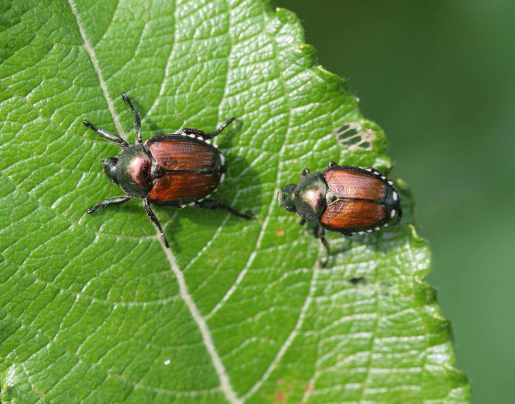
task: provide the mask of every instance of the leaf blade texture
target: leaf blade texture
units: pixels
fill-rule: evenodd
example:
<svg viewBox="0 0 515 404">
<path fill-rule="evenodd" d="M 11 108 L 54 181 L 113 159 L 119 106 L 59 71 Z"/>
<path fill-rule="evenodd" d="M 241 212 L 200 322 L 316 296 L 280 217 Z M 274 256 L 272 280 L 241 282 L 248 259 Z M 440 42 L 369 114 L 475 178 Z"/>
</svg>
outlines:
<svg viewBox="0 0 515 404">
<path fill-rule="evenodd" d="M 471 392 L 465 377 L 454 369 L 449 323 L 441 318 L 434 291 L 419 280 L 430 271 L 430 251 L 411 224 L 411 197 L 405 184 L 398 182 L 407 216 L 397 228 L 351 239 L 331 235 L 334 256 L 327 270 L 316 264 L 322 253 L 318 242 L 275 202 L 276 189 L 297 180 L 301 169 L 323 170 L 329 161 L 389 169 L 384 132 L 362 116 L 345 82 L 319 66 L 295 15 L 284 9 L 273 10 L 266 0 L 218 1 L 91 2 L 71 0 L 46 3 L 23 1 L 2 2 L 0 92 L 1 142 L 0 201 L 0 364 L 2 401 L 17 403 L 151 403 L 387 402 L 396 403 L 467 403 Z M 127 92 L 142 115 L 144 138 L 193 126 L 210 132 L 233 115 L 239 122 L 220 136 L 219 143 L 228 161 L 227 179 L 213 197 L 241 210 L 250 209 L 256 217 L 250 223 L 220 212 L 156 208 L 171 243 L 171 251 L 164 251 L 138 200 L 86 215 L 86 207 L 122 192 L 102 175 L 101 162 L 119 150 L 82 126 L 82 118 L 134 142 L 131 114 L 118 95 Z"/>
</svg>

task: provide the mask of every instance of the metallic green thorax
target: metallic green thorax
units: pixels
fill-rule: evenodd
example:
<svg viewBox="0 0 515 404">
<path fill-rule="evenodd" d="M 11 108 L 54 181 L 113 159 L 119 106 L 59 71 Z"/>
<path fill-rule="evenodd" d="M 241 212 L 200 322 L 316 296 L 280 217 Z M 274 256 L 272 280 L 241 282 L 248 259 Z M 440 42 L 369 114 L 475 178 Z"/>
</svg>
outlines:
<svg viewBox="0 0 515 404">
<path fill-rule="evenodd" d="M 145 198 L 152 188 L 153 184 L 151 178 L 151 161 L 145 150 L 144 145 L 138 144 L 124 148 L 118 159 L 115 170 L 117 183 L 125 191 L 128 196 L 141 198 Z"/>
<path fill-rule="evenodd" d="M 318 222 L 327 207 L 326 197 L 327 185 L 320 173 L 313 173 L 304 176 L 297 185 L 291 184 L 281 189 L 278 196 L 278 201 L 279 205 L 289 211 L 296 211 L 302 217 L 309 221 Z"/>
</svg>

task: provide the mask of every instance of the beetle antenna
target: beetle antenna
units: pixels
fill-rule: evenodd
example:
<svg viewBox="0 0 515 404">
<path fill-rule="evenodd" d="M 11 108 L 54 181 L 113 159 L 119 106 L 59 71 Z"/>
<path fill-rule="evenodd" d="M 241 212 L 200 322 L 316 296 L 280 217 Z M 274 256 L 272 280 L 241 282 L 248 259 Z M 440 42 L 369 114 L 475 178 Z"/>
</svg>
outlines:
<svg viewBox="0 0 515 404">
<path fill-rule="evenodd" d="M 233 117 L 226 122 L 218 129 L 215 131 L 211 133 L 202 135 L 204 139 L 210 139 L 216 136 L 220 133 L 230 124 L 237 118 Z"/>
<path fill-rule="evenodd" d="M 121 147 L 128 147 L 128 143 L 120 137 L 103 129 L 95 127 L 94 125 L 89 122 L 85 120 L 83 120 L 83 124 L 94 131 L 101 137 L 109 141 L 120 144 Z"/>
<path fill-rule="evenodd" d="M 139 114 L 128 97 L 125 93 L 122 93 L 121 96 L 124 102 L 129 106 L 133 113 L 135 121 L 134 122 L 134 129 L 137 136 L 137 142 L 141 144 L 142 142 L 141 122 Z"/>
</svg>

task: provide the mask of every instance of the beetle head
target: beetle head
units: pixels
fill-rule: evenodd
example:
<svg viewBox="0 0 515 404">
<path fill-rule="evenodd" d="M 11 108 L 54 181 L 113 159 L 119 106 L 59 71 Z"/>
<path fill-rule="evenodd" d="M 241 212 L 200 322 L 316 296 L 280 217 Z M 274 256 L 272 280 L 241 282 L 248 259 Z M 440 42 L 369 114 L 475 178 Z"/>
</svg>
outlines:
<svg viewBox="0 0 515 404">
<path fill-rule="evenodd" d="M 118 161 L 118 157 L 110 157 L 104 162 L 103 167 L 104 171 L 106 175 L 110 181 L 118 185 L 118 181 L 116 177 L 116 170 Z"/>
<path fill-rule="evenodd" d="M 278 204 L 282 207 L 288 211 L 295 212 L 296 208 L 294 200 L 294 193 L 296 188 L 296 184 L 290 184 L 280 189 L 278 195 Z"/>
</svg>

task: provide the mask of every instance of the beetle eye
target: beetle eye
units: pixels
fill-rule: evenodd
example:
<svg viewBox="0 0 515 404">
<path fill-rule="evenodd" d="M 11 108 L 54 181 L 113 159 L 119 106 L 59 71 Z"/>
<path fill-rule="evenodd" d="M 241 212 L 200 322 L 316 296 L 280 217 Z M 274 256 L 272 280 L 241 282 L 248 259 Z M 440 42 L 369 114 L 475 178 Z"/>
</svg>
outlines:
<svg viewBox="0 0 515 404">
<path fill-rule="evenodd" d="M 103 165 L 104 171 L 106 175 L 110 181 L 118 185 L 118 181 L 116 177 L 116 167 L 118 162 L 118 158 L 114 157 L 111 157 L 106 160 Z"/>
<path fill-rule="evenodd" d="M 294 200 L 294 192 L 296 188 L 296 184 L 290 184 L 285 187 L 280 189 L 278 196 L 278 204 L 282 207 L 288 211 L 295 212 L 296 208 Z"/>
</svg>

